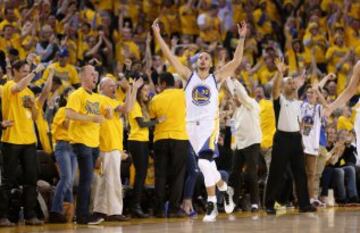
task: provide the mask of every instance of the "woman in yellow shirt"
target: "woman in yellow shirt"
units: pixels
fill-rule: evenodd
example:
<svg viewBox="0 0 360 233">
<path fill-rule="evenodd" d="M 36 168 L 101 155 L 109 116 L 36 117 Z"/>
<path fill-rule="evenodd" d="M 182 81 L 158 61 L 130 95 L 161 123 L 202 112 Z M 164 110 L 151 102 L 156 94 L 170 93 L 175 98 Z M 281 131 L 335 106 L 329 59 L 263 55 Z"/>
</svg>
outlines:
<svg viewBox="0 0 360 233">
<path fill-rule="evenodd" d="M 132 157 L 135 169 L 135 180 L 133 190 L 133 195 L 132 216 L 134 217 L 143 218 L 150 217 L 142 211 L 141 203 L 141 199 L 143 191 L 145 181 L 147 173 L 148 164 L 149 148 L 149 128 L 160 122 L 157 120 L 150 120 L 149 115 L 149 108 L 150 95 L 150 87 L 148 84 L 144 84 L 143 86 L 139 88 L 137 96 L 137 100 L 134 105 L 132 109 L 128 115 L 128 119 L 130 126 L 130 132 L 128 138 L 128 149 Z"/>
<path fill-rule="evenodd" d="M 77 158 L 73 151 L 70 143 L 70 139 L 68 133 L 69 121 L 66 117 L 65 113 L 66 99 L 73 89 L 69 86 L 63 93 L 60 97 L 59 108 L 54 117 L 53 122 L 51 126 L 52 134 L 54 140 L 56 144 L 54 153 L 56 160 L 58 166 L 60 170 L 60 179 L 56 187 L 55 193 L 53 198 L 51 210 L 49 218 L 49 223 L 64 223 L 67 221 L 63 213 L 63 206 L 64 200 L 72 205 L 73 199 L 72 190 L 74 177 L 77 166 Z"/>
</svg>

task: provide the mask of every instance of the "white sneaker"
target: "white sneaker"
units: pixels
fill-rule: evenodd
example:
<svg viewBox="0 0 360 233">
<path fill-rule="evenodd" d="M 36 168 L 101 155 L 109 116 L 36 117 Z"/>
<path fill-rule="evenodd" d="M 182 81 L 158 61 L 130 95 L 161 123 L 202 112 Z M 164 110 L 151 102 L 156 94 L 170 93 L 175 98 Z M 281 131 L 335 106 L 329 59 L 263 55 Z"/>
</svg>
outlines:
<svg viewBox="0 0 360 233">
<path fill-rule="evenodd" d="M 234 191 L 232 187 L 228 187 L 227 191 L 225 191 L 223 192 L 224 198 L 224 208 L 226 213 L 229 214 L 233 212 L 235 207 L 235 204 L 233 200 Z"/>
<path fill-rule="evenodd" d="M 203 222 L 213 222 L 215 221 L 218 214 L 218 212 L 216 204 L 212 202 L 208 202 L 206 208 L 206 214 L 203 219 Z"/>
</svg>

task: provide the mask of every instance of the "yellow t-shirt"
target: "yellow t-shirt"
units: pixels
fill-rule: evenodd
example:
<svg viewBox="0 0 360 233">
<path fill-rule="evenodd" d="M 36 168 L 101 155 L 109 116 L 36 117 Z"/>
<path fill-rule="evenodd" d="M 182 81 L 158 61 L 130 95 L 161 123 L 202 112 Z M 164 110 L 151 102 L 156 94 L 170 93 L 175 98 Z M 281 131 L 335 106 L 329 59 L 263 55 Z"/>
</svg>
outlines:
<svg viewBox="0 0 360 233">
<path fill-rule="evenodd" d="M 166 89 L 161 93 L 155 96 L 150 103 L 150 118 L 158 118 L 163 116 L 167 117 L 165 121 L 156 125 L 154 133 L 154 142 L 162 139 L 166 139 L 187 140 L 188 138 L 186 127 L 186 113 L 185 94 L 183 90 L 179 89 Z"/>
<path fill-rule="evenodd" d="M 65 141 L 70 141 L 70 139 L 67 128 L 65 128 L 64 123 L 66 120 L 66 108 L 64 107 L 60 107 L 62 108 L 59 108 L 54 117 L 53 122 L 51 126 L 52 134 L 53 139 L 56 141 L 62 140 Z"/>
<path fill-rule="evenodd" d="M 38 138 L 41 144 L 43 151 L 47 153 L 47 154 L 51 154 L 53 152 L 51 139 L 49 134 L 50 132 L 49 125 L 44 116 L 44 111 L 43 113 L 42 107 L 37 99 L 35 103 L 37 104 L 38 112 L 38 114 L 35 123 L 37 128 L 38 134 Z"/>
<path fill-rule="evenodd" d="M 328 73 L 332 73 L 336 71 L 336 66 L 339 61 L 340 60 L 345 56 L 348 51 L 348 48 L 344 46 L 340 47 L 336 45 L 331 45 L 327 50 L 325 56 L 325 58 L 327 62 L 327 71 Z"/>
<path fill-rule="evenodd" d="M 42 78 L 35 82 L 39 86 L 46 82 L 47 79 L 49 74 L 49 70 L 50 68 L 54 68 L 55 74 L 54 73 L 55 76 L 60 78 L 64 87 L 67 87 L 71 85 L 79 84 L 80 82 L 77 71 L 74 65 L 68 64 L 64 67 L 60 66 L 61 65 L 57 62 L 48 66 L 48 67 L 44 72 L 42 76 Z"/>
<path fill-rule="evenodd" d="M 197 25 L 196 19 L 197 13 L 194 9 L 187 7 L 187 3 L 186 5 L 184 5 L 179 8 L 179 12 L 180 22 L 181 26 L 182 34 L 191 35 L 198 35 L 199 33 L 199 29 Z"/>
<path fill-rule="evenodd" d="M 100 128 L 100 124 L 92 122 L 71 120 L 69 128 L 69 134 L 70 140 L 72 144 L 83 144 L 89 147 L 95 148 L 99 146 L 99 142 L 100 134 L 99 136 Z M 81 87 L 72 93 L 68 98 L 68 102 L 65 109 L 71 109 L 76 112 L 81 114 L 92 115 L 101 115 L 101 103 L 100 96 L 95 93 L 88 93 L 85 89 Z"/>
<path fill-rule="evenodd" d="M 115 50 L 116 61 L 121 62 L 119 63 L 124 63 L 125 59 L 125 54 L 128 53 L 129 53 L 130 57 L 137 59 L 135 60 L 140 60 L 141 56 L 139 47 L 138 46 L 135 42 L 131 41 L 120 41 L 120 42 L 116 44 L 116 52 Z"/>
<path fill-rule="evenodd" d="M 271 100 L 269 100 L 263 99 L 259 101 L 260 111 L 260 125 L 263 137 L 262 136 L 261 148 L 266 149 L 272 147 L 273 143 L 273 137 L 275 133 L 276 130 L 275 125 L 275 114 L 273 108 L 273 104 Z"/>
<path fill-rule="evenodd" d="M 136 118 L 144 118 L 141 108 L 140 104 L 137 102 L 136 101 L 132 109 L 128 115 L 128 119 L 130 127 L 130 131 L 129 135 L 128 140 L 137 141 L 149 141 L 149 130 L 147 127 L 143 128 L 141 128 L 138 124 L 136 120 Z"/>
<path fill-rule="evenodd" d="M 338 119 L 337 124 L 337 130 L 345 130 L 349 131 L 353 130 L 353 123 L 351 118 L 348 118 L 344 116 L 340 116 Z"/>
<path fill-rule="evenodd" d="M 207 42 L 220 41 L 221 37 L 220 28 L 220 19 L 217 17 L 212 17 L 206 14 L 205 17 L 205 21 L 206 29 L 200 30 L 200 38 L 205 42 Z"/>
<path fill-rule="evenodd" d="M 23 106 L 24 99 L 30 97 L 34 98 L 34 95 L 30 89 L 28 88 L 16 93 L 12 93 L 11 89 L 17 84 L 14 81 L 10 80 L 3 86 L 2 101 L 2 114 L 3 120 L 8 120 L 13 121 L 14 125 L 5 129 L 3 129 L 1 142 L 16 144 L 33 144 L 37 142 L 35 133 L 31 110 Z"/>
<path fill-rule="evenodd" d="M 269 70 L 267 66 L 265 65 L 260 68 L 260 69 L 257 73 L 255 78 L 257 79 L 260 84 L 264 85 L 268 83 L 274 76 L 276 72 L 276 70 L 273 71 Z"/>
<path fill-rule="evenodd" d="M 7 56 L 8 54 L 8 50 L 9 48 L 13 48 L 17 50 L 18 50 L 20 59 L 25 59 L 26 57 L 26 53 L 23 47 L 19 36 L 14 36 L 9 40 L 4 39 L 6 38 L 0 37 L 0 50 L 2 50 Z"/>
<path fill-rule="evenodd" d="M 110 119 L 106 119 L 100 126 L 100 145 L 99 147 L 101 152 L 109 152 L 115 150 L 123 150 L 123 125 L 119 112 L 114 112 L 112 118 Z M 103 107 L 110 107 L 114 109 L 123 103 L 117 100 L 113 99 L 112 99 L 106 96 L 100 96 L 103 98 L 101 99 Z"/>
<path fill-rule="evenodd" d="M 324 63 L 325 61 L 325 56 L 326 48 L 314 43 L 322 43 L 324 46 L 326 42 L 326 38 L 323 35 L 319 33 L 318 35 L 314 36 L 312 36 L 310 32 L 309 32 L 305 34 L 303 42 L 310 41 L 314 42 L 312 43 L 314 44 L 305 46 L 305 62 L 307 63 L 311 63 L 311 60 L 312 48 L 314 48 L 314 53 L 316 60 L 317 63 Z"/>
</svg>

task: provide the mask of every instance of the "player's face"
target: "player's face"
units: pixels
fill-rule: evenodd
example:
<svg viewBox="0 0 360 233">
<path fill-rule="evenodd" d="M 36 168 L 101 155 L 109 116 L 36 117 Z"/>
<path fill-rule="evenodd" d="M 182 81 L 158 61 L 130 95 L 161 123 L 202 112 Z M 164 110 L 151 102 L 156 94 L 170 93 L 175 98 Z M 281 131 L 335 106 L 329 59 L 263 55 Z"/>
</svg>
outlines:
<svg viewBox="0 0 360 233">
<path fill-rule="evenodd" d="M 206 53 L 207 52 L 202 52 L 199 56 L 198 60 L 197 61 L 197 65 L 199 69 L 203 70 L 208 69 L 212 66 L 212 62 L 210 54 Z"/>
<path fill-rule="evenodd" d="M 310 87 L 307 91 L 306 95 L 308 100 L 311 104 L 315 104 L 317 100 L 317 96 L 315 91 L 311 88 Z"/>
</svg>

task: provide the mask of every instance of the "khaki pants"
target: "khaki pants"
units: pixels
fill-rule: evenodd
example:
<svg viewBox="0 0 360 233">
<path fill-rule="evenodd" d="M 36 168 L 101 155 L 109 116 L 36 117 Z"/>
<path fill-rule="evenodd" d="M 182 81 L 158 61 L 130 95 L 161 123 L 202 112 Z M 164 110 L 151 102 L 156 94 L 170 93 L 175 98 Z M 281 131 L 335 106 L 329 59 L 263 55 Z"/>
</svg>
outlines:
<svg viewBox="0 0 360 233">
<path fill-rule="evenodd" d="M 317 198 L 315 193 L 316 191 L 316 176 L 317 164 L 317 160 L 318 156 L 313 155 L 305 154 L 305 169 L 307 177 L 307 183 L 309 195 L 309 198 Z"/>
<path fill-rule="evenodd" d="M 120 171 L 121 159 L 121 155 L 120 151 L 117 150 L 109 152 L 100 152 L 100 158 L 102 162 L 101 169 L 101 173 L 98 177 L 95 187 L 94 201 L 94 205 L 93 212 L 105 214 L 109 216 L 114 215 L 122 215 L 123 211 L 123 199 L 121 177 Z"/>
</svg>

